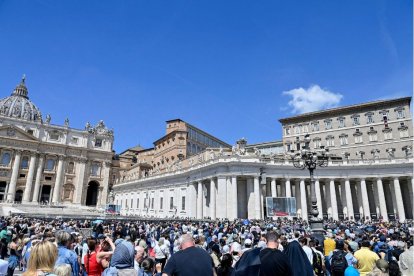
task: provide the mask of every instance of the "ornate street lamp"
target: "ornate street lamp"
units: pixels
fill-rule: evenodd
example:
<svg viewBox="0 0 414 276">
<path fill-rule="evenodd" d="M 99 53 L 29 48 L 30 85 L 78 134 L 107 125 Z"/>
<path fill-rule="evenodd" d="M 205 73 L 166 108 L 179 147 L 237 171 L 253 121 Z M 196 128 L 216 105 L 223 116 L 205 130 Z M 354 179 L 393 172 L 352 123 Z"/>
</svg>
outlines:
<svg viewBox="0 0 414 276">
<path fill-rule="evenodd" d="M 323 232 L 323 220 L 318 218 L 319 212 L 317 206 L 317 201 L 315 189 L 314 170 L 318 167 L 327 167 L 329 158 L 328 153 L 328 149 L 321 146 L 319 150 L 315 151 L 310 151 L 310 143 L 311 139 L 308 133 L 304 138 L 305 144 L 300 151 L 296 152 L 293 149 L 291 152 L 291 156 L 294 167 L 304 170 L 304 169 L 308 169 L 310 174 L 311 188 L 311 199 L 312 207 L 311 214 L 312 216 L 309 220 L 313 232 Z"/>
</svg>

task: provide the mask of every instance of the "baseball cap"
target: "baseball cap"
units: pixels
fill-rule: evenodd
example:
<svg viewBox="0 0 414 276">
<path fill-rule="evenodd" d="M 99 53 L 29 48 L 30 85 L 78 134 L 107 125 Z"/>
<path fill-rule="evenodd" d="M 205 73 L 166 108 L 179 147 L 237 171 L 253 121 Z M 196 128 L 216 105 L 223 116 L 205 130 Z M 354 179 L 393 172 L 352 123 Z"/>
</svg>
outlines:
<svg viewBox="0 0 414 276">
<path fill-rule="evenodd" d="M 247 245 L 251 245 L 252 244 L 252 240 L 248 238 L 246 240 L 245 238 L 244 244 Z"/>
</svg>

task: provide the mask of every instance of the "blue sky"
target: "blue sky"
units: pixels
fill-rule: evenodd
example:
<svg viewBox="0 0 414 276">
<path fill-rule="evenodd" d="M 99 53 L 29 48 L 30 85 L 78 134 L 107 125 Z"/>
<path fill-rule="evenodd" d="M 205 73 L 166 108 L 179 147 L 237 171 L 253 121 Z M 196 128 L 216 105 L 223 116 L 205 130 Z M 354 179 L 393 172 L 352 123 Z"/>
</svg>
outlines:
<svg viewBox="0 0 414 276">
<path fill-rule="evenodd" d="M 138 143 L 147 148 L 165 133 L 165 120 L 180 118 L 232 144 L 243 136 L 251 143 L 281 139 L 282 132 L 278 119 L 306 111 L 379 99 L 412 95 L 413 81 L 412 54 L 413 45 L 412 0 L 322 1 L 114 1 L 0 0 L 0 97 L 7 97 L 25 72 L 30 98 L 41 110 L 44 115 L 51 114 L 53 123 L 60 124 L 69 116 L 71 127 L 82 128 L 88 120 L 94 125 L 102 118 L 115 132 L 115 150 L 119 152 Z"/>
</svg>

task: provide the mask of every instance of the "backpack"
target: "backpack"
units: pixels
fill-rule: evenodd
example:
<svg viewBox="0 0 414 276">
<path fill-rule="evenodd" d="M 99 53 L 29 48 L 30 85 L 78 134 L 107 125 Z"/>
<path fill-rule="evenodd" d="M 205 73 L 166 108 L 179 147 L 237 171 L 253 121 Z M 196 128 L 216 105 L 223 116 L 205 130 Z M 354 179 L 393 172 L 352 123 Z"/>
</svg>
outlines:
<svg viewBox="0 0 414 276">
<path fill-rule="evenodd" d="M 345 257 L 347 253 L 341 250 L 336 250 L 338 251 L 334 251 L 331 260 L 331 273 L 336 274 L 343 274 L 348 265 L 347 261 Z"/>
<path fill-rule="evenodd" d="M 324 275 L 323 266 L 322 268 L 323 260 L 320 254 L 316 253 L 312 248 L 313 260 L 312 264 L 315 275 L 320 276 Z"/>
</svg>

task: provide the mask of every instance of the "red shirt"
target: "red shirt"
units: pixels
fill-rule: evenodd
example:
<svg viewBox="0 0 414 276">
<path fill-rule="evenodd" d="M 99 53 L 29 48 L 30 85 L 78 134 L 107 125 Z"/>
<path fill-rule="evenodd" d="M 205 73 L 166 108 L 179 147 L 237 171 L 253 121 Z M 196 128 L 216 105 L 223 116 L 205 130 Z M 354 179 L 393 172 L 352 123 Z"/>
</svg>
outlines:
<svg viewBox="0 0 414 276">
<path fill-rule="evenodd" d="M 84 262 L 86 271 L 88 275 L 89 276 L 101 276 L 101 275 L 103 271 L 102 266 L 97 262 L 96 253 L 95 251 L 91 252 L 91 253 L 84 256 Z"/>
</svg>

